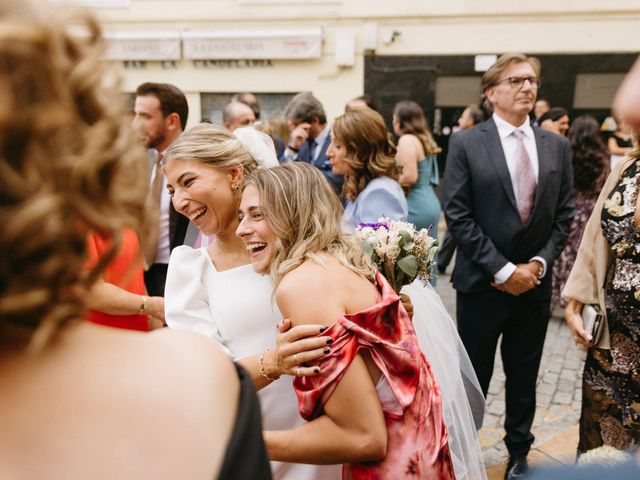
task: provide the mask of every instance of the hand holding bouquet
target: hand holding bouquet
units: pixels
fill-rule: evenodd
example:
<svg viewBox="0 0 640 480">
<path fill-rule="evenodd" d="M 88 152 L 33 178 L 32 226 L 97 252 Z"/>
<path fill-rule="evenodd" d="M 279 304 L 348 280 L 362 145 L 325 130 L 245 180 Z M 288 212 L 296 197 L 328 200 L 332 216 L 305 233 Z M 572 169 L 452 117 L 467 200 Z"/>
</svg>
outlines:
<svg viewBox="0 0 640 480">
<path fill-rule="evenodd" d="M 421 278 L 426 284 L 431 278 L 435 263 L 435 257 L 438 247 L 438 243 L 429 233 L 427 229 L 416 230 L 414 225 L 405 221 L 399 221 L 382 218 L 376 224 L 359 224 L 355 235 L 362 240 L 362 248 L 370 256 L 372 261 L 398 293 L 404 285 L 412 283 L 415 278 Z"/>
</svg>

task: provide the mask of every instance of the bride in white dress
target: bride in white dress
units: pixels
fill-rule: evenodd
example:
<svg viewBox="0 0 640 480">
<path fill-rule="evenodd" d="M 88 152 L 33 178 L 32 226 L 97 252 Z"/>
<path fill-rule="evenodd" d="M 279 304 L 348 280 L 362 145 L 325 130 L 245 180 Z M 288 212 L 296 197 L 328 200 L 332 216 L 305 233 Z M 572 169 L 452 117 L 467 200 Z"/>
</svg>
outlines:
<svg viewBox="0 0 640 480">
<path fill-rule="evenodd" d="M 326 343 L 329 337 L 304 338 L 319 333 L 320 325 L 300 326 L 277 335 L 277 326 L 283 319 L 271 297 L 273 288 L 270 278 L 253 272 L 245 245 L 236 235 L 243 177 L 258 167 L 257 160 L 265 167 L 278 165 L 270 138 L 250 127 L 236 130 L 233 134 L 218 126 L 203 124 L 192 128 L 175 141 L 165 154 L 165 172 L 174 207 L 188 218 L 206 235 L 216 235 L 209 247 L 194 249 L 185 245 L 174 249 L 170 260 L 165 292 L 165 318 L 170 328 L 199 332 L 217 341 L 225 352 L 249 372 L 259 392 L 264 430 L 290 429 L 304 422 L 298 412 L 297 400 L 289 377 L 276 380 L 281 375 L 314 375 L 314 367 L 305 367 L 304 363 L 322 356 L 330 346 Z M 274 479 L 301 480 L 340 479 L 340 466 L 324 466 L 271 462 Z"/>
</svg>

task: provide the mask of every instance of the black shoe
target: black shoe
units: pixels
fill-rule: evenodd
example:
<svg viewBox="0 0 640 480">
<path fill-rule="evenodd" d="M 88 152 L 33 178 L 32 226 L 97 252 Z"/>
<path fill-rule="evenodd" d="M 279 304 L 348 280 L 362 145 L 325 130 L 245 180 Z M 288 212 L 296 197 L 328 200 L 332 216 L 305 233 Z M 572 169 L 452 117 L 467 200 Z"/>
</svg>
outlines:
<svg viewBox="0 0 640 480">
<path fill-rule="evenodd" d="M 525 476 L 529 469 L 527 461 L 526 456 L 521 456 L 517 457 L 510 457 L 507 466 L 505 473 L 504 480 L 512 480 L 521 479 Z"/>
</svg>

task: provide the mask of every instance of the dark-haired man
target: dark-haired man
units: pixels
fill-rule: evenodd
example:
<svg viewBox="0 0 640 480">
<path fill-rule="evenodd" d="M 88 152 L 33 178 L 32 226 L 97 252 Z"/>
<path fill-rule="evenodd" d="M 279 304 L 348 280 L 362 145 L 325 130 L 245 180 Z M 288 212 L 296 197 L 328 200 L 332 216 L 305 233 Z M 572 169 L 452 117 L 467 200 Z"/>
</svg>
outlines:
<svg viewBox="0 0 640 480">
<path fill-rule="evenodd" d="M 291 129 L 289 143 L 280 159 L 280 163 L 288 163 L 294 161 L 303 161 L 311 164 L 319 168 L 331 183 L 338 194 L 340 194 L 344 180 L 343 175 L 333 174 L 331 163 L 326 153 L 331 141 L 330 135 L 331 127 L 327 121 L 324 109 L 319 100 L 310 93 L 300 93 L 292 98 L 285 108 L 285 117 Z"/>
<path fill-rule="evenodd" d="M 162 171 L 162 157 L 173 141 L 181 135 L 186 125 L 188 114 L 188 106 L 184 93 L 174 85 L 148 82 L 139 86 L 136 91 L 133 125 L 141 134 L 145 147 L 150 149 L 151 165 L 150 185 L 152 202 L 159 205 L 159 220 L 157 232 L 157 243 L 153 242 L 144 250 L 147 268 L 145 275 L 145 282 L 149 295 L 163 297 L 169 259 L 171 250 L 184 242 L 189 222 L 187 218 L 175 211 L 166 188 L 166 180 Z"/>
<path fill-rule="evenodd" d="M 458 245 L 458 254 L 452 276 L 453 285 L 457 292 L 457 313 L 459 333 L 471 360 L 485 396 L 492 376 L 496 347 L 501 336 L 501 353 L 506 379 L 506 397 L 505 442 L 510 456 L 505 479 L 521 478 L 527 471 L 527 455 L 533 440 L 531 428 L 536 406 L 536 381 L 549 318 L 551 287 L 550 272 L 555 258 L 563 248 L 573 216 L 571 149 L 565 138 L 530 125 L 529 114 L 533 108 L 539 86 L 540 64 L 537 59 L 520 54 L 505 54 L 485 73 L 482 80 L 483 90 L 493 107 L 493 116 L 476 127 L 458 132 L 451 136 L 445 174 L 445 214 L 449 230 Z"/>
</svg>

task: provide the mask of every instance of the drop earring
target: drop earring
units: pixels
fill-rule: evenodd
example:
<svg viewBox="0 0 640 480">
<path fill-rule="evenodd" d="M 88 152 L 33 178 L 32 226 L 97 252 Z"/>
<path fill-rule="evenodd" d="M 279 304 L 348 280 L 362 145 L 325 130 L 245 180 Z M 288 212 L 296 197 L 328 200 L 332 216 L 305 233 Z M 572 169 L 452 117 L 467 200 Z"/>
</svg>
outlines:
<svg viewBox="0 0 640 480">
<path fill-rule="evenodd" d="M 237 184 L 232 187 L 235 197 L 240 200 L 242 197 L 242 193 L 239 185 Z"/>
</svg>

